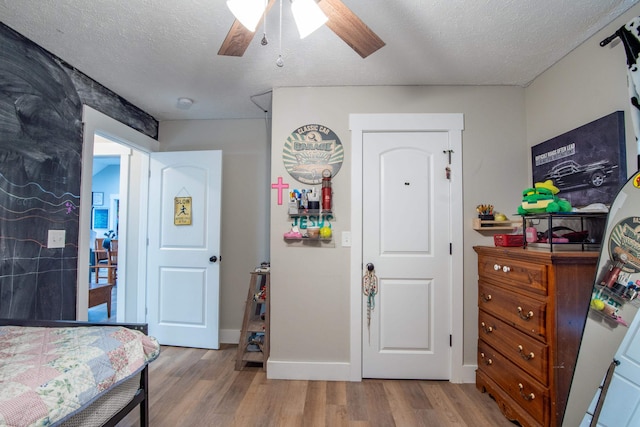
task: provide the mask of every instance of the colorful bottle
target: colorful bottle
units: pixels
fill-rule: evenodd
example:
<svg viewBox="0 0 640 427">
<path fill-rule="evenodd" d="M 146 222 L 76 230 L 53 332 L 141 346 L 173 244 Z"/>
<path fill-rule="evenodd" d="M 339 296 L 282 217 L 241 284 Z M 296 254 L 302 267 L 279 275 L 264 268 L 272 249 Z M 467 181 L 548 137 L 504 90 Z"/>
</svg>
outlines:
<svg viewBox="0 0 640 427">
<path fill-rule="evenodd" d="M 332 199 L 331 176 L 331 172 L 329 169 L 325 169 L 322 173 L 323 178 L 322 179 L 322 211 L 331 211 L 332 207 Z"/>
<path fill-rule="evenodd" d="M 610 265 L 609 270 L 599 285 L 605 286 L 608 288 L 612 288 L 617 281 L 618 277 L 622 270 L 628 259 L 626 254 L 622 253 L 616 261 Z"/>
</svg>

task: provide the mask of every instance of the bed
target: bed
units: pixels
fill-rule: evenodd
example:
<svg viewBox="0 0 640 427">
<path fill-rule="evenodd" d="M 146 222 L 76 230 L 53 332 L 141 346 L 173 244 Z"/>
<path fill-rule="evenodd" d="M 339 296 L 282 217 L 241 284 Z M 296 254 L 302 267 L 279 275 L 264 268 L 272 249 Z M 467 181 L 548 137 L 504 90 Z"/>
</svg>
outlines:
<svg viewBox="0 0 640 427">
<path fill-rule="evenodd" d="M 57 426 L 66 427 L 113 426 L 139 405 L 141 426 L 149 426 L 148 377 L 148 364 L 157 358 L 160 352 L 160 346 L 155 338 L 147 336 L 147 324 L 100 324 L 70 321 L 37 321 L 0 319 L 0 426 Z"/>
</svg>

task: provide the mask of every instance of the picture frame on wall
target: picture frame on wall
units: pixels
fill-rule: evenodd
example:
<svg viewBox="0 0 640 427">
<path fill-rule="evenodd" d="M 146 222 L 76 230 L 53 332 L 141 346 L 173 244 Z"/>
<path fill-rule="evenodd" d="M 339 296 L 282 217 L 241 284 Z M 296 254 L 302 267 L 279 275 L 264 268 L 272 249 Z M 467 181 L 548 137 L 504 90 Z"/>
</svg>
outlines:
<svg viewBox="0 0 640 427">
<path fill-rule="evenodd" d="M 103 206 L 104 202 L 104 193 L 102 192 L 92 192 L 92 205 L 95 206 Z"/>
<path fill-rule="evenodd" d="M 557 196 L 568 200 L 573 207 L 583 207 L 596 203 L 610 205 L 621 187 L 627 180 L 624 111 L 617 111 L 608 115 L 532 147 L 531 153 L 533 184 L 551 180 L 560 191 Z"/>
<path fill-rule="evenodd" d="M 92 217 L 92 224 L 91 228 L 95 230 L 96 229 L 108 229 L 109 223 L 109 209 L 105 208 L 93 208 Z"/>
</svg>

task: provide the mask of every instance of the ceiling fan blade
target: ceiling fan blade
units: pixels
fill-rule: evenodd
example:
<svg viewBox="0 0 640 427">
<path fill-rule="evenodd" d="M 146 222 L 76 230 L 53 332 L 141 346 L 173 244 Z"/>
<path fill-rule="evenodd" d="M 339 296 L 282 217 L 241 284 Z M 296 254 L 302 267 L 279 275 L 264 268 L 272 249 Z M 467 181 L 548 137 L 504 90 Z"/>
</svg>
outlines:
<svg viewBox="0 0 640 427">
<path fill-rule="evenodd" d="M 317 3 L 329 19 L 325 25 L 329 28 L 359 54 L 363 58 L 365 58 L 379 49 L 386 45 L 381 39 L 340 0 L 321 0 Z"/>
<path fill-rule="evenodd" d="M 218 55 L 227 56 L 232 56 L 241 57 L 248 47 L 254 36 L 254 32 L 252 32 L 247 29 L 236 19 L 233 23 L 229 31 L 218 52 Z M 263 22 L 264 18 L 276 0 L 269 0 L 268 4 L 260 20 L 259 25 Z"/>
</svg>

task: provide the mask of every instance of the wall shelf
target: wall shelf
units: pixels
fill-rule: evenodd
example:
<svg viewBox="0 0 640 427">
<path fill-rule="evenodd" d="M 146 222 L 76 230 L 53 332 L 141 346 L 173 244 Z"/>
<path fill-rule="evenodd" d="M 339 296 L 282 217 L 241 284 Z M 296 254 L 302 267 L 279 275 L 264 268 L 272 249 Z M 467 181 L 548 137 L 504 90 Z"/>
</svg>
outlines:
<svg viewBox="0 0 640 427">
<path fill-rule="evenodd" d="M 289 217 L 293 218 L 300 217 L 307 217 L 311 216 L 320 217 L 320 216 L 325 217 L 329 217 L 333 218 L 333 212 L 330 210 L 307 209 L 306 210 L 301 209 L 296 213 L 289 213 Z"/>
<path fill-rule="evenodd" d="M 327 239 L 315 238 L 305 238 L 284 238 L 284 240 L 288 246 L 309 247 L 335 247 L 335 241 L 331 238 Z"/>
<path fill-rule="evenodd" d="M 301 237 L 282 237 L 288 246 L 324 247 L 335 247 L 333 240 L 333 236 L 327 238 L 317 237 L 307 237 L 305 230 L 311 227 L 322 227 L 326 221 L 330 225 L 330 221 L 335 220 L 333 212 L 329 210 L 322 210 L 302 209 L 297 213 L 288 212 L 289 219 L 293 220 L 292 226 L 299 227 L 300 231 L 305 235 Z"/>
<path fill-rule="evenodd" d="M 477 231 L 485 231 L 489 232 L 498 231 L 514 231 L 518 226 L 522 225 L 522 220 L 506 220 L 502 221 L 492 220 L 482 220 L 478 218 L 473 218 L 473 229 Z"/>
</svg>

